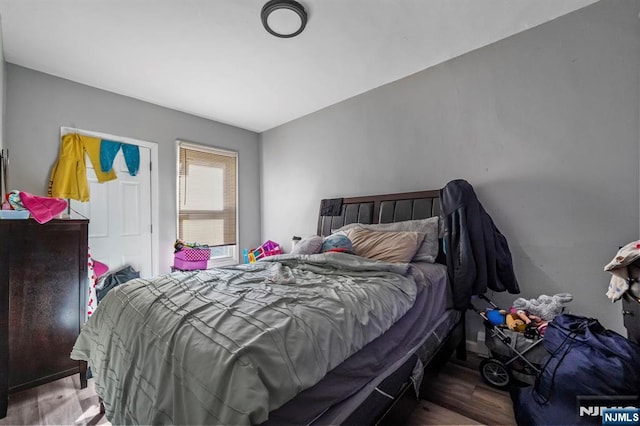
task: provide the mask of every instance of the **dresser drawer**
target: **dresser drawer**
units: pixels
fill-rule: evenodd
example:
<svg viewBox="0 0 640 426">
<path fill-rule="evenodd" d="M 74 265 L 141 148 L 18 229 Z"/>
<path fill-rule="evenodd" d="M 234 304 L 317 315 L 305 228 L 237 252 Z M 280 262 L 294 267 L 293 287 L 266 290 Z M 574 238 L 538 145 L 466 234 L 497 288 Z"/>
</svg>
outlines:
<svg viewBox="0 0 640 426">
<path fill-rule="evenodd" d="M 622 298 L 623 319 L 624 325 L 627 330 L 628 339 L 640 345 L 640 302 L 629 294 L 625 293 Z"/>
</svg>

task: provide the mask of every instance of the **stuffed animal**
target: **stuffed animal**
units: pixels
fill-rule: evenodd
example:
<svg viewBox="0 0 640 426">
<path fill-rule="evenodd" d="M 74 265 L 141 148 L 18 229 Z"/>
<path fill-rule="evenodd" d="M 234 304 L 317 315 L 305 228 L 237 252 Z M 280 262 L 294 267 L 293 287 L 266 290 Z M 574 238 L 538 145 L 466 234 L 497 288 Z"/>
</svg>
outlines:
<svg viewBox="0 0 640 426">
<path fill-rule="evenodd" d="M 505 316 L 507 327 L 512 331 L 521 332 L 525 332 L 527 325 L 517 314 L 510 313 Z"/>
<path fill-rule="evenodd" d="M 174 252 L 176 253 L 182 250 L 187 245 L 183 240 L 179 239 L 178 238 L 174 244 Z"/>
<path fill-rule="evenodd" d="M 486 311 L 486 315 L 487 319 L 491 324 L 496 325 L 504 325 L 505 323 L 505 318 L 506 312 L 505 310 L 495 309 L 491 309 Z"/>
<path fill-rule="evenodd" d="M 540 296 L 536 299 L 527 300 L 523 298 L 519 298 L 514 301 L 513 307 L 518 310 L 526 310 L 529 314 L 537 316 L 546 321 L 551 321 L 564 310 L 564 304 L 570 302 L 574 297 L 568 293 L 560 293 L 553 296 L 543 295 Z"/>
<path fill-rule="evenodd" d="M 529 325 L 532 321 L 529 317 L 526 311 L 522 310 L 516 310 L 515 314 L 516 313 L 520 319 L 522 319 L 525 324 Z"/>
</svg>

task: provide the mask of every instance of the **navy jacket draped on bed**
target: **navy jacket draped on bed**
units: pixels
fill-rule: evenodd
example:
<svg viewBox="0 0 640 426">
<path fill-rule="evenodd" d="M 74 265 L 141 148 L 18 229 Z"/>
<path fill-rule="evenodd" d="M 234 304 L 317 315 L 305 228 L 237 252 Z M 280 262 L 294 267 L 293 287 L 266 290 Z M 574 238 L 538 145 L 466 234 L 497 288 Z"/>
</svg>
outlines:
<svg viewBox="0 0 640 426">
<path fill-rule="evenodd" d="M 466 180 L 458 179 L 448 183 L 440 192 L 440 199 L 445 225 L 444 246 L 446 252 L 449 278 L 454 292 L 454 308 L 461 310 L 467 309 L 472 295 L 484 294 L 489 289 L 500 292 L 507 291 L 514 294 L 519 293 L 519 287 L 513 268 L 511 255 L 506 238 L 500 232 L 477 198 L 472 186 Z"/>
</svg>

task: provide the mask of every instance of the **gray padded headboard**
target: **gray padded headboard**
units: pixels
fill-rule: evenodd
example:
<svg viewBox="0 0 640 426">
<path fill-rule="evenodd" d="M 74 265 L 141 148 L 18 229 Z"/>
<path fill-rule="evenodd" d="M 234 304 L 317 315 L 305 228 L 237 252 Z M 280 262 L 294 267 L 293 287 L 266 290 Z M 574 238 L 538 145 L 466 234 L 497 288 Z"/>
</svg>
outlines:
<svg viewBox="0 0 640 426">
<path fill-rule="evenodd" d="M 319 215 L 317 234 L 323 236 L 330 235 L 332 229 L 336 229 L 346 224 L 357 222 L 366 224 L 387 223 L 426 218 L 440 215 L 439 189 L 424 191 L 356 197 L 342 199 L 342 207 L 340 216 L 325 216 Z"/>
</svg>

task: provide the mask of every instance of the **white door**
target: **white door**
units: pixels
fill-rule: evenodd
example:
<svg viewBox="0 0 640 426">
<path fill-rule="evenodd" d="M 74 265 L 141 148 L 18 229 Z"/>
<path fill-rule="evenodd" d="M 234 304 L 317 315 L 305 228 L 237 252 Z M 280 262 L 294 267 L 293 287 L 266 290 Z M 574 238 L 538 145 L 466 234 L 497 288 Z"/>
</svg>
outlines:
<svg viewBox="0 0 640 426">
<path fill-rule="evenodd" d="M 144 277 L 153 276 L 151 225 L 151 197 L 150 148 L 140 146 L 140 167 L 136 176 L 130 176 L 121 149 L 117 154 L 113 166 L 118 179 L 99 184 L 90 160 L 86 158 L 87 171 L 90 193 L 90 201 L 85 204 L 71 199 L 71 207 L 79 213 L 90 219 L 89 226 L 89 244 L 92 258 L 108 265 L 111 272 L 129 264 Z"/>
</svg>

